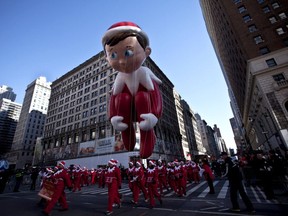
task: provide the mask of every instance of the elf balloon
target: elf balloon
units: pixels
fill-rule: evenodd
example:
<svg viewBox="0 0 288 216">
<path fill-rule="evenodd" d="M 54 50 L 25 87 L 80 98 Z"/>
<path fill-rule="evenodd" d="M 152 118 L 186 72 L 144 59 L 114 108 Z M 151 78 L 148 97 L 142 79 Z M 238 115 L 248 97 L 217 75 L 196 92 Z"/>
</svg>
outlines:
<svg viewBox="0 0 288 216">
<path fill-rule="evenodd" d="M 111 26 L 105 33 L 102 39 L 102 42 L 108 63 L 118 72 L 112 89 L 109 107 L 109 117 L 115 130 L 121 131 L 122 136 L 125 147 L 128 151 L 132 151 L 136 143 L 136 137 L 134 127 L 135 122 L 139 122 L 140 134 L 140 158 L 146 158 L 150 157 L 153 151 L 156 140 L 154 132 L 154 127 L 157 123 L 162 113 L 162 99 L 158 85 L 162 83 L 160 79 L 156 77 L 150 69 L 142 65 L 151 52 L 149 45 L 149 39 L 145 32 L 137 25 L 131 22 L 120 22 Z"/>
</svg>

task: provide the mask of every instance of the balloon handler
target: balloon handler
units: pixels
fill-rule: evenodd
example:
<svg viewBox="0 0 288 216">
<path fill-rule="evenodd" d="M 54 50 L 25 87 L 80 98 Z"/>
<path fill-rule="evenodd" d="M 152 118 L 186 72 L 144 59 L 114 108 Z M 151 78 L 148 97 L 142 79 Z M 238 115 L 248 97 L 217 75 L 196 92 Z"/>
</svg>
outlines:
<svg viewBox="0 0 288 216">
<path fill-rule="evenodd" d="M 137 25 L 131 22 L 120 22 L 111 26 L 105 33 L 102 39 L 102 43 L 106 56 L 108 62 L 118 73 L 113 86 L 110 99 L 109 110 L 109 117 L 115 130 L 121 131 L 125 149 L 129 151 L 133 151 L 136 143 L 136 138 L 134 126 L 135 121 L 139 123 L 140 133 L 140 158 L 147 158 L 151 156 L 156 141 L 156 137 L 153 129 L 161 115 L 162 111 L 162 99 L 158 85 L 162 83 L 160 79 L 156 77 L 150 69 L 142 65 L 151 52 L 149 45 L 149 39 L 145 32 Z"/>
</svg>

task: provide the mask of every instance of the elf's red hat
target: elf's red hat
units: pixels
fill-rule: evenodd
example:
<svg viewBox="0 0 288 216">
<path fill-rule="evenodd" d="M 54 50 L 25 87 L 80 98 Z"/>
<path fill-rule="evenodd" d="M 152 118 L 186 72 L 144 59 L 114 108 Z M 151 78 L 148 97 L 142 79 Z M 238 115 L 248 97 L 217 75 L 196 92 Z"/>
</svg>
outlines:
<svg viewBox="0 0 288 216">
<path fill-rule="evenodd" d="M 149 39 L 146 33 L 136 24 L 132 22 L 128 21 L 122 21 L 124 22 L 119 22 L 114 24 L 108 28 L 108 29 L 105 33 L 102 38 L 102 42 L 103 48 L 109 39 L 110 40 L 112 37 L 120 32 L 134 32 L 139 34 L 146 39 L 147 43 L 148 46 L 149 44 Z"/>
</svg>

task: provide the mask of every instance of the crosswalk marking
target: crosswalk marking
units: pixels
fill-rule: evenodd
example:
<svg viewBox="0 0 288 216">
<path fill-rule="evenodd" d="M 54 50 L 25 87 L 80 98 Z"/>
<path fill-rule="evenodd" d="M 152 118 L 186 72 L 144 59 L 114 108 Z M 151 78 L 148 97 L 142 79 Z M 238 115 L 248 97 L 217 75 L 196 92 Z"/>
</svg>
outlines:
<svg viewBox="0 0 288 216">
<path fill-rule="evenodd" d="M 223 199 L 227 196 L 228 188 L 229 181 L 227 180 L 226 180 L 223 186 L 222 187 L 222 188 L 219 193 L 217 197 L 217 198 L 222 199 Z"/>
<path fill-rule="evenodd" d="M 205 187 L 207 188 L 199 195 L 197 196 L 200 198 L 206 197 L 206 196 L 208 193 L 210 189 L 209 187 Z M 214 181 L 213 183 L 214 187 L 219 181 Z"/>
<path fill-rule="evenodd" d="M 196 186 L 186 192 L 187 197 L 188 196 L 198 189 L 199 188 L 207 182 L 204 181 L 202 182 Z"/>
<path fill-rule="evenodd" d="M 209 188 L 206 181 L 203 181 L 198 184 L 197 185 L 189 183 L 187 185 L 186 197 L 187 197 L 195 192 L 198 195 L 194 196 L 194 197 L 202 199 L 211 195 L 207 193 L 209 192 Z M 279 203 L 279 201 L 275 200 L 267 200 L 266 197 L 260 187 L 255 187 L 249 186 L 251 187 L 246 187 L 245 190 L 247 193 L 252 202 L 263 203 Z M 229 186 L 229 181 L 227 180 L 215 180 L 213 183 L 217 195 L 216 198 L 218 199 L 222 199 L 229 198 L 229 192 L 228 194 Z M 83 187 L 81 191 L 76 192 L 74 193 L 79 193 L 82 195 L 96 195 L 94 194 L 107 195 L 108 191 L 107 187 L 103 188 L 93 187 L 94 186 L 91 186 L 87 187 Z M 122 195 L 127 196 L 132 196 L 132 192 L 129 188 L 127 183 L 122 183 L 122 187 L 119 191 Z M 164 195 L 162 196 L 167 197 L 175 197 L 175 194 L 176 195 L 174 191 L 167 191 L 165 188 L 163 191 Z M 238 197 L 241 199 L 241 196 Z M 211 196 L 214 197 L 215 199 L 215 196 Z M 68 192 L 71 193 L 73 192 Z"/>
</svg>

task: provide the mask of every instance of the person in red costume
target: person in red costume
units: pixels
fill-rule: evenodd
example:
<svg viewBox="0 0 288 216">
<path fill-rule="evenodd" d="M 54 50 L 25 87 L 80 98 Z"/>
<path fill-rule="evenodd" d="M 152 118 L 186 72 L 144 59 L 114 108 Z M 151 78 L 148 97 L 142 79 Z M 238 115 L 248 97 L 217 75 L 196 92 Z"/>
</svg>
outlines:
<svg viewBox="0 0 288 216">
<path fill-rule="evenodd" d="M 161 159 L 160 160 L 159 158 L 157 167 L 158 173 L 159 185 L 158 185 L 161 196 L 163 194 L 163 190 L 164 186 L 168 191 L 167 176 L 167 171 L 166 167 L 163 163 Z"/>
<path fill-rule="evenodd" d="M 137 205 L 138 203 L 140 191 L 141 193 L 141 190 L 144 196 L 145 200 L 146 203 L 148 200 L 148 192 L 145 186 L 145 181 L 144 170 L 142 164 L 138 161 L 137 160 L 133 173 L 133 177 L 132 181 L 134 182 L 133 187 L 133 200 L 132 198 L 131 202 Z"/>
<path fill-rule="evenodd" d="M 81 177 L 82 173 L 81 170 L 80 165 L 75 165 L 76 167 L 73 171 L 73 178 L 74 176 L 73 181 L 74 181 L 73 188 L 73 192 L 77 191 L 75 190 L 81 191 Z"/>
<path fill-rule="evenodd" d="M 215 194 L 214 186 L 213 184 L 214 176 L 212 171 L 210 167 L 210 165 L 207 159 L 204 159 L 203 162 L 202 168 L 204 169 L 204 173 L 203 173 L 206 180 L 208 184 L 209 188 L 210 189 L 209 194 Z"/>
<path fill-rule="evenodd" d="M 133 186 L 135 182 L 133 180 L 133 174 L 135 167 L 133 162 L 131 161 L 129 162 L 129 166 L 126 171 L 126 172 L 128 179 L 128 184 L 129 188 L 133 194 Z"/>
<path fill-rule="evenodd" d="M 108 190 L 108 205 L 106 215 L 110 215 L 114 212 L 112 210 L 113 208 L 113 204 L 115 203 L 120 209 L 121 203 L 118 189 L 121 188 L 122 179 L 121 178 L 121 172 L 119 168 L 117 166 L 117 160 L 111 159 L 108 163 L 108 168 L 106 173 L 105 174 L 105 183 L 107 184 Z"/>
<path fill-rule="evenodd" d="M 66 169 L 65 168 L 65 161 L 61 161 L 58 165 L 58 171 L 56 172 L 50 177 L 51 179 L 55 184 L 55 190 L 53 195 L 51 201 L 48 202 L 46 207 L 45 208 L 42 212 L 44 215 L 48 216 L 57 202 L 58 200 L 62 208 L 60 211 L 64 211 L 68 210 L 68 203 L 67 205 L 65 190 L 64 192 L 66 185 L 71 191 L 72 187 L 69 175 Z"/>
<path fill-rule="evenodd" d="M 156 163 L 154 161 L 150 160 L 148 164 L 149 164 L 148 167 L 146 174 L 146 182 L 148 190 L 148 193 L 150 201 L 150 208 L 154 208 L 155 206 L 155 197 L 159 200 L 160 204 L 161 205 L 162 205 L 162 201 L 160 193 L 158 191 L 158 182 L 159 184 L 158 177 L 158 172 L 156 167 Z"/>
<path fill-rule="evenodd" d="M 115 130 L 121 131 L 123 141 L 126 150 L 133 151 L 136 143 L 136 137 L 134 127 L 134 122 L 138 122 L 140 130 L 140 158 L 148 158 L 152 154 L 156 140 L 153 128 L 157 123 L 162 113 L 162 98 L 158 85 L 162 83 L 149 68 L 142 66 L 145 60 L 151 54 L 151 49 L 149 46 L 149 39 L 145 32 L 137 25 L 131 22 L 120 22 L 111 26 L 105 33 L 102 39 L 102 43 L 106 56 L 108 62 L 118 73 L 112 89 L 109 108 L 110 114 L 109 118 Z"/>
</svg>

